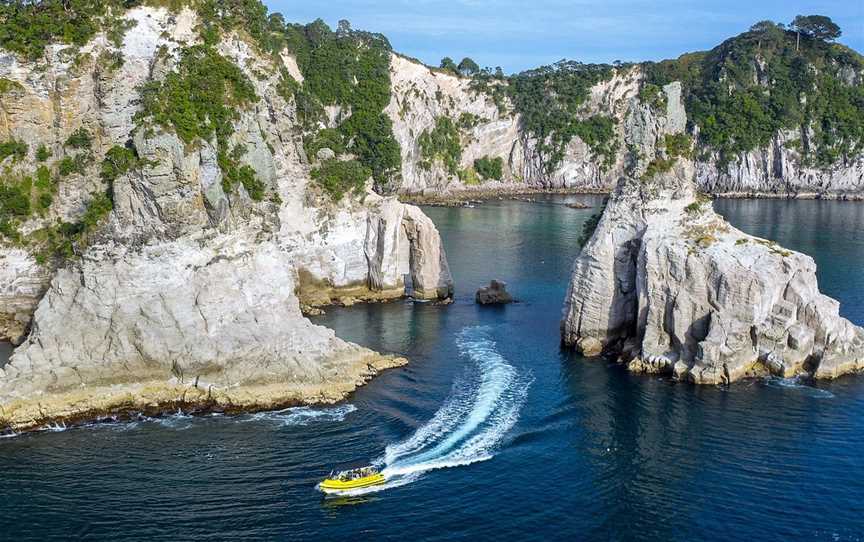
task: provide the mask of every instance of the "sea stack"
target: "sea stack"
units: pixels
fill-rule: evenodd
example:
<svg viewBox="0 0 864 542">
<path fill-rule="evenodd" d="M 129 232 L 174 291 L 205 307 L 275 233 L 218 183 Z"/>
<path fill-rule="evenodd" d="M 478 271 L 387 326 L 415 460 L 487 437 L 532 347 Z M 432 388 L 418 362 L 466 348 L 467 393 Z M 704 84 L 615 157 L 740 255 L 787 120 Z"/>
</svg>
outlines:
<svg viewBox="0 0 864 542">
<path fill-rule="evenodd" d="M 839 316 L 839 303 L 818 291 L 815 261 L 809 256 L 785 249 L 771 241 L 754 237 L 735 229 L 713 210 L 710 199 L 697 193 L 693 163 L 682 158 L 658 174 L 620 178 L 597 228 L 574 264 L 563 312 L 562 341 L 588 356 L 614 352 L 634 372 L 665 373 L 700 384 L 726 384 L 746 377 L 770 374 L 787 377 L 806 373 L 817 378 L 831 378 L 864 369 L 864 330 Z"/>
</svg>

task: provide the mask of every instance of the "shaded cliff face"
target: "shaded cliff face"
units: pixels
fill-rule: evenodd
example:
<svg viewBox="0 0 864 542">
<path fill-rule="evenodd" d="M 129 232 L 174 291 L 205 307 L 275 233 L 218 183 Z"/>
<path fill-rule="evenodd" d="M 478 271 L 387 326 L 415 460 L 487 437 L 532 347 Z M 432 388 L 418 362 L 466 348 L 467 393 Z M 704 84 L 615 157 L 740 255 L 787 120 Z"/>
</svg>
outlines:
<svg viewBox="0 0 864 542">
<path fill-rule="evenodd" d="M 680 82 L 673 82 L 658 89 L 658 95 L 648 98 L 642 90 L 648 77 L 643 66 L 609 68 L 609 77 L 591 86 L 574 117 L 581 120 L 608 119 L 613 126 L 612 157 L 608 159 L 577 134 L 565 146 L 561 160 L 550 165 L 548 153 L 541 152 L 540 141 L 525 129 L 523 119 L 503 92 L 498 107 L 491 93 L 474 90 L 471 80 L 429 68 L 394 54 L 391 60 L 392 96 L 386 112 L 393 122 L 395 134 L 402 148 L 402 175 L 399 192 L 433 195 L 464 190 L 509 190 L 550 188 L 607 191 L 637 162 L 649 161 L 662 151 L 663 135 L 687 129 L 687 114 Z M 855 198 L 864 196 L 864 157 L 842 160 L 829 167 L 808 166 L 801 149 L 801 133 L 797 130 L 777 130 L 769 144 L 722 158 L 718 153 L 701 152 L 696 163 L 696 183 L 700 190 L 717 195 L 745 196 L 750 195 Z M 432 132 L 439 118 L 451 119 L 457 130 L 461 153 L 457 158 L 458 167 L 448 169 L 442 160 L 424 156 L 421 141 L 422 134 Z M 475 160 L 483 157 L 500 158 L 504 166 L 500 179 L 485 179 L 475 173 Z"/>
<path fill-rule="evenodd" d="M 864 369 L 864 331 L 839 316 L 839 303 L 819 293 L 813 259 L 736 230 L 712 210 L 709 200 L 697 196 L 692 163 L 680 162 L 671 171 L 651 179 L 621 178 L 596 230 L 576 261 L 564 306 L 562 340 L 590 357 L 605 352 L 617 352 L 633 371 L 670 374 L 701 384 L 719 384 L 768 373 L 786 377 L 804 373 L 826 379 Z"/>
<path fill-rule="evenodd" d="M 0 428 L 25 429 L 50 421 L 100 416 L 123 410 L 174 408 L 257 409 L 304 402 L 335 402 L 381 369 L 405 362 L 340 340 L 330 330 L 310 323 L 301 313 L 302 305 L 326 304 L 345 296 L 355 299 L 400 297 L 410 286 L 412 295 L 431 300 L 452 296 L 452 282 L 437 229 L 419 209 L 368 191 L 335 199 L 310 179 L 310 165 L 303 154 L 294 98 L 278 91 L 284 73 L 299 75 L 292 57 L 282 54 L 282 66 L 235 34 L 204 53 L 236 80 L 248 81 L 247 94 L 256 98 L 235 104 L 226 129 L 216 129 L 210 137 L 187 141 L 180 130 L 137 116 L 153 81 L 167 81 L 179 71 L 189 48 L 199 45 L 197 15 L 188 8 L 174 14 L 159 8 L 134 8 L 125 14 L 134 24 L 117 49 L 100 33 L 69 61 L 59 46 L 49 47 L 45 60 L 33 65 L 4 52 L 0 60 L 0 78 L 14 82 L 14 92 L 2 96 L 3 138 L 26 143 L 29 153 L 7 159 L 9 178 L 23 178 L 44 164 L 51 174 L 46 208 L 19 221 L 16 241 L 8 239 L 0 252 L 1 330 L 5 337 L 22 343 L 0 373 Z M 120 54 L 123 63 L 108 69 L 103 59 Z M 51 157 L 41 162 L 36 150 L 44 147 Z"/>
</svg>

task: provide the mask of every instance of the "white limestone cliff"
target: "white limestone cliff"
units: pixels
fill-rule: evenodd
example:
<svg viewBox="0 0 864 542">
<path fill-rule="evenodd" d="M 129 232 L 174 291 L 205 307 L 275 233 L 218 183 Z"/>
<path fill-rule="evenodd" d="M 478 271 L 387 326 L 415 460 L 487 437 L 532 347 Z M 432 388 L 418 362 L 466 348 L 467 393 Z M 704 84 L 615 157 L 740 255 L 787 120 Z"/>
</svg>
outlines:
<svg viewBox="0 0 864 542">
<path fill-rule="evenodd" d="M 602 115 L 614 119 L 618 152 L 612 166 L 603 166 L 602 162 L 578 136 L 573 137 L 560 164 L 551 173 L 545 170 L 543 158 L 536 152 L 537 142 L 521 129 L 519 116 L 505 100 L 505 111 L 500 111 L 487 94 L 470 90 L 470 80 L 429 68 L 417 62 L 394 54 L 391 60 L 392 97 L 386 112 L 393 122 L 395 135 L 402 148 L 402 179 L 397 191 L 407 194 L 437 196 L 475 190 L 492 192 L 540 189 L 570 189 L 590 191 L 609 191 L 628 168 L 627 149 L 637 150 L 640 160 L 649 161 L 657 154 L 663 134 L 682 132 L 687 124 L 680 83 L 672 83 L 663 89 L 666 107 L 658 111 L 638 99 L 639 88 L 643 75 L 639 66 L 617 68 L 609 79 L 593 86 L 579 113 L 580 118 Z M 696 184 L 705 193 L 730 196 L 751 196 L 864 198 L 864 158 L 839 164 L 827 170 L 805 166 L 794 144 L 799 134 L 778 132 L 769 146 L 740 154 L 726 166 L 721 166 L 717 156 L 708 156 L 696 163 Z M 464 113 L 475 116 L 478 124 L 461 130 L 463 152 L 460 168 L 471 168 L 475 159 L 486 156 L 503 158 L 505 166 L 503 180 L 467 185 L 438 165 L 427 171 L 419 167 L 420 155 L 418 140 L 423 132 L 432 128 L 438 116 L 447 116 L 456 122 Z"/>
<path fill-rule="evenodd" d="M 244 70 L 261 98 L 236 119 L 230 143 L 246 146 L 242 162 L 251 166 L 271 197 L 255 202 L 240 185 L 230 195 L 224 191 L 214 141 L 186 145 L 171 130 L 134 130 L 140 85 L 171 70 L 179 47 L 195 41 L 196 14 L 186 9 L 172 16 L 166 9 L 142 7 L 127 12 L 137 26 L 125 35 L 122 66 L 109 73 L 97 59 L 112 48 L 101 34 L 82 50 L 91 58 L 73 66 L 54 48 L 39 71 L 8 54 L 0 52 L 0 75 L 18 84 L 13 95 L 3 96 L 1 136 L 26 142 L 32 151 L 44 143 L 58 157 L 68 136 L 83 125 L 93 134 L 94 162 L 85 173 L 62 178 L 50 210 L 21 227 L 32 232 L 58 219 L 77 220 L 93 197 L 105 189 L 97 170 L 102 156 L 111 146 L 133 144 L 142 164 L 113 182 L 114 207 L 107 222 L 94 233 L 84 253 L 58 269 L 38 262 L 22 248 L 0 249 L 0 334 L 23 342 L 0 372 L 0 431 L 30 429 L 50 421 L 86 419 L 126 411 L 154 411 L 179 408 L 260 409 L 301 403 L 338 401 L 381 369 L 406 362 L 346 342 L 302 316 L 301 307 L 329 303 L 347 295 L 356 300 L 399 297 L 408 293 L 424 299 L 446 299 L 452 295 L 452 281 L 436 227 L 419 209 L 370 192 L 334 201 L 313 184 L 300 145 L 293 101 L 286 102 L 275 90 L 281 70 L 236 36 L 219 44 L 219 52 Z M 37 166 L 32 154 L 9 167 L 26 173 Z M 291 56 L 281 55 L 289 73 L 298 71 Z"/>
<path fill-rule="evenodd" d="M 839 316 L 839 303 L 819 293 L 815 263 L 809 256 L 784 249 L 769 240 L 756 238 L 735 229 L 713 211 L 709 199 L 697 195 L 693 164 L 680 161 L 671 172 L 649 180 L 621 178 L 593 235 L 576 260 L 565 301 L 562 325 L 562 341 L 590 357 L 606 352 L 617 353 L 632 371 L 669 374 L 700 384 L 728 383 L 750 376 L 770 374 L 786 377 L 802 374 L 828 379 L 864 369 L 864 330 Z"/>
</svg>

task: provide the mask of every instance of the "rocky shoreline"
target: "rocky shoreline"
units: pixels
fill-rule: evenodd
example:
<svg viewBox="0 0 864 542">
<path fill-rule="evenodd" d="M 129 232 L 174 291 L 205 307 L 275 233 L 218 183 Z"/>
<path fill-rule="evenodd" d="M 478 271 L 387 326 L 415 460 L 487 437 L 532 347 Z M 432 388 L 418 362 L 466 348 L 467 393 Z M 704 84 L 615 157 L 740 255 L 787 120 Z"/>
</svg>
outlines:
<svg viewBox="0 0 864 542">
<path fill-rule="evenodd" d="M 359 349 L 342 357 L 353 358 L 350 362 L 346 359 L 338 360 L 345 368 L 338 378 L 320 382 L 294 383 L 255 383 L 226 387 L 219 386 L 199 380 L 189 383 L 176 378 L 89 387 L 57 393 L 46 393 L 20 399 L 0 405 L 0 434 L 34 431 L 52 425 L 74 426 L 109 418 L 129 419 L 140 415 L 158 417 L 180 410 L 189 414 L 201 415 L 215 412 L 233 414 L 275 410 L 296 406 L 329 405 L 344 400 L 356 389 L 384 370 L 404 366 L 409 360 L 397 356 L 381 355 L 366 349 Z"/>
<path fill-rule="evenodd" d="M 586 196 L 600 196 L 609 194 L 609 190 L 594 190 L 578 188 L 533 188 L 520 185 L 512 188 L 469 189 L 462 189 L 433 194 L 424 194 L 406 193 L 398 195 L 399 200 L 404 203 L 421 206 L 456 206 L 475 201 L 488 201 L 521 199 L 527 196 L 567 195 Z"/>
<path fill-rule="evenodd" d="M 671 171 L 648 178 L 621 178 L 595 231 L 574 264 L 561 326 L 563 343 L 590 357 L 606 354 L 616 355 L 633 372 L 665 374 L 697 384 L 728 384 L 741 379 L 765 375 L 830 379 L 864 370 L 864 330 L 839 315 L 839 303 L 819 292 L 814 259 L 735 229 L 712 210 L 709 199 L 697 194 L 692 163 L 682 159 Z"/>
<path fill-rule="evenodd" d="M 514 189 L 495 188 L 487 190 L 482 189 L 470 190 L 456 190 L 427 195 L 407 193 L 398 195 L 399 200 L 404 203 L 421 206 L 457 206 L 477 201 L 514 200 L 526 196 L 568 195 L 583 196 L 609 196 L 613 189 L 605 190 L 594 190 L 578 188 L 526 188 L 522 186 Z M 812 193 L 734 192 L 709 194 L 712 198 L 717 199 L 823 200 L 835 201 L 864 202 L 864 194 Z"/>
</svg>

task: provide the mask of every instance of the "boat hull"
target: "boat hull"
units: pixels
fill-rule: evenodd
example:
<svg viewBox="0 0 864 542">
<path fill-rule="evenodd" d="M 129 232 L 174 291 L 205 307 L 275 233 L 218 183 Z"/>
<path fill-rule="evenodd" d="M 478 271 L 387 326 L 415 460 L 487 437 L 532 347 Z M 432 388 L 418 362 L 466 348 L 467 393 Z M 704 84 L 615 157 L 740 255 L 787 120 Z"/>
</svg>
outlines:
<svg viewBox="0 0 864 542">
<path fill-rule="evenodd" d="M 354 490 L 366 488 L 384 484 L 386 480 L 383 474 L 377 474 L 352 480 L 327 479 L 323 481 L 318 485 L 318 489 L 324 493 L 333 494 L 345 493 Z"/>
</svg>

